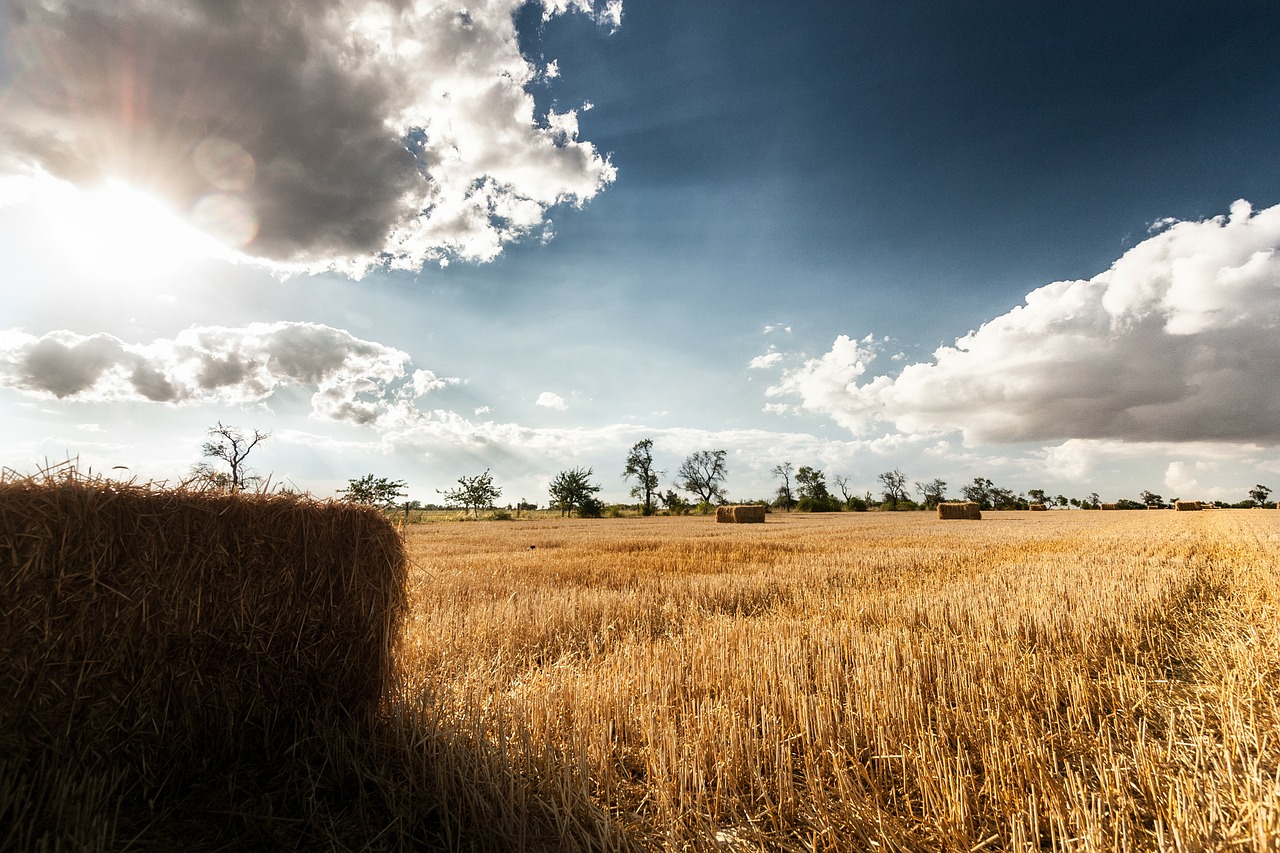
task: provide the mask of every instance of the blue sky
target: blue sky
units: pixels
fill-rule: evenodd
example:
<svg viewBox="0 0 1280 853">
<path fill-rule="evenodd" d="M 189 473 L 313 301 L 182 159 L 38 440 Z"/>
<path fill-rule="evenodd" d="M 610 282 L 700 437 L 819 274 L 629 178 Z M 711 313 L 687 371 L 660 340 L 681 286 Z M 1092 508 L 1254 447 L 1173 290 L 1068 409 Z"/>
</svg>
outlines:
<svg viewBox="0 0 1280 853">
<path fill-rule="evenodd" d="M 873 493 L 882 470 L 960 486 L 981 475 L 1009 488 L 1115 499 L 1150 489 L 1170 497 L 1240 499 L 1257 482 L 1280 487 L 1280 405 L 1273 392 L 1280 320 L 1279 11 L 1267 3 L 857 3 L 495 2 L 470 9 L 420 0 L 397 11 L 375 0 L 241 6 L 232 17 L 196 0 L 148 10 L 147 4 L 15 0 L 5 13 L 0 105 L 0 255 L 6 264 L 0 343 L 0 462 L 21 472 L 73 454 L 92 468 L 174 480 L 198 461 L 204 427 L 220 421 L 274 433 L 252 458 L 262 472 L 325 496 L 366 472 L 405 480 L 418 499 L 490 467 L 505 499 L 545 501 L 545 483 L 563 467 L 592 466 L 609 499 L 624 499 L 623 458 L 633 442 L 652 437 L 658 466 L 670 473 L 694 449 L 728 449 L 731 498 L 769 495 L 774 464 L 813 465 Z"/>
</svg>

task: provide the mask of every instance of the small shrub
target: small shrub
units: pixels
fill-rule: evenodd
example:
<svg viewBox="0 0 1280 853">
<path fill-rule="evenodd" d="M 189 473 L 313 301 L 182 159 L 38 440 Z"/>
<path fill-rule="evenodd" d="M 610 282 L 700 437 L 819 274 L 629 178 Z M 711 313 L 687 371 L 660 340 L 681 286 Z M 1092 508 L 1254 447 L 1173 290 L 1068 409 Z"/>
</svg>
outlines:
<svg viewBox="0 0 1280 853">
<path fill-rule="evenodd" d="M 513 513 L 504 509 L 493 510 L 491 517 L 492 520 L 503 521 L 508 521 L 513 520 Z"/>
<path fill-rule="evenodd" d="M 799 500 L 797 504 L 797 510 L 803 512 L 821 513 L 832 512 L 838 512 L 840 509 L 840 504 L 837 499 L 830 497 L 804 497 Z"/>
</svg>

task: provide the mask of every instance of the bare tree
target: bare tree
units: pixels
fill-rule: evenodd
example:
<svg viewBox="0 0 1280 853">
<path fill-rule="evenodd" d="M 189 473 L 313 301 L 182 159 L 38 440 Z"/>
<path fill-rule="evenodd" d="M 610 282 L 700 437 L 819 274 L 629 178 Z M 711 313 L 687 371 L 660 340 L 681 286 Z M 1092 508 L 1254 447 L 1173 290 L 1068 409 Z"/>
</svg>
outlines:
<svg viewBox="0 0 1280 853">
<path fill-rule="evenodd" d="M 946 480 L 936 479 L 928 482 L 915 482 L 915 488 L 922 496 L 926 509 L 933 509 L 944 500 L 947 486 Z"/>
<path fill-rule="evenodd" d="M 202 453 L 203 457 L 223 460 L 229 467 L 229 480 L 225 481 L 230 491 L 237 492 L 260 479 L 251 473 L 245 464 L 246 457 L 257 445 L 270 437 L 270 433 L 264 433 L 254 429 L 251 437 L 245 435 L 239 428 L 223 424 L 219 421 L 216 426 L 208 429 L 209 440 L 202 445 Z M 218 475 L 206 464 L 202 463 L 195 468 L 196 475 L 216 483 L 220 481 Z"/>
<path fill-rule="evenodd" d="M 906 488 L 907 476 L 897 468 L 877 476 L 884 488 L 883 495 L 885 501 L 890 503 L 895 510 L 900 501 L 906 499 Z"/>
<path fill-rule="evenodd" d="M 792 463 L 788 461 L 777 465 L 772 469 L 772 473 L 783 481 L 777 490 L 777 505 L 781 506 L 788 512 L 797 504 L 792 490 L 791 479 L 793 471 Z"/>
<path fill-rule="evenodd" d="M 849 491 L 850 478 L 844 475 L 837 474 L 833 476 L 833 482 L 840 492 L 844 503 L 847 507 L 852 505 L 852 500 L 854 496 Z"/>
<path fill-rule="evenodd" d="M 728 453 L 724 449 L 723 450 L 698 451 L 687 457 L 677 472 L 676 485 L 683 490 L 697 495 L 703 503 L 723 502 L 726 493 L 722 483 L 727 475 L 725 460 Z"/>
</svg>

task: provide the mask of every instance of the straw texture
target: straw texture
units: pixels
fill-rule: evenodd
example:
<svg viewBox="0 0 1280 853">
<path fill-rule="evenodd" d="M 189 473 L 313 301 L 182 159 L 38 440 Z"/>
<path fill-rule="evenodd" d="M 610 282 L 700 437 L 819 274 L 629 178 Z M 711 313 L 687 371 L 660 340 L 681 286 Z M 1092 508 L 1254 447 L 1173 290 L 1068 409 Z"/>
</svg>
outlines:
<svg viewBox="0 0 1280 853">
<path fill-rule="evenodd" d="M 973 502 L 944 502 L 938 504 L 938 515 L 939 519 L 956 520 L 981 520 L 980 504 Z"/>
<path fill-rule="evenodd" d="M 716 523 L 764 523 L 766 514 L 765 507 L 756 504 L 752 505 L 717 506 Z"/>
<path fill-rule="evenodd" d="M 279 496 L 252 496 L 169 490 L 71 478 L 64 481 L 0 481 L 0 726 L 0 755 L 67 756 L 85 764 L 102 757 L 112 768 L 167 773 L 179 762 L 198 763 L 236 755 L 278 737 L 298 736 L 315 715 L 362 715 L 375 709 L 388 678 L 404 603 L 406 560 L 397 530 L 374 509 Z"/>
</svg>

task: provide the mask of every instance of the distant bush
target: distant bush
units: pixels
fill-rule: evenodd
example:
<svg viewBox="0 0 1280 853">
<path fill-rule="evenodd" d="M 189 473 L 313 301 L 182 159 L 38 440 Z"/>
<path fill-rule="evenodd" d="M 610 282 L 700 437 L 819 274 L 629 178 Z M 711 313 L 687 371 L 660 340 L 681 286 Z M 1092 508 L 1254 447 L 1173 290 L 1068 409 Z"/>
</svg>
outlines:
<svg viewBox="0 0 1280 853">
<path fill-rule="evenodd" d="M 840 503 L 835 497 L 804 497 L 799 500 L 796 507 L 798 511 L 805 512 L 821 513 L 832 512 L 839 512 L 841 507 Z"/>
<path fill-rule="evenodd" d="M 503 509 L 493 510 L 491 517 L 492 520 L 503 521 L 508 521 L 513 520 L 514 516 L 510 511 Z"/>
<path fill-rule="evenodd" d="M 584 497 L 578 509 L 579 517 L 584 518 L 600 518 L 604 515 L 605 507 L 603 502 L 594 497 Z"/>
</svg>

